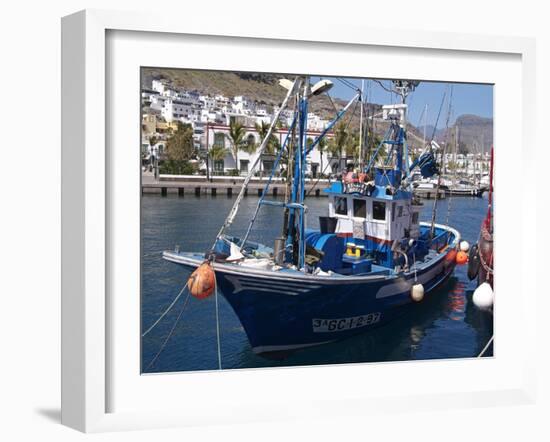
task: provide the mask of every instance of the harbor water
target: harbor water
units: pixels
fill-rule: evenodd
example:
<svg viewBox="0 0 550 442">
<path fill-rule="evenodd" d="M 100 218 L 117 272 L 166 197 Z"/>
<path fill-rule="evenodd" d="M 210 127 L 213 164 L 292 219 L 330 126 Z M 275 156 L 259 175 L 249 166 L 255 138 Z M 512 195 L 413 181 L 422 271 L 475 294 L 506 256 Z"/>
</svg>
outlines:
<svg viewBox="0 0 550 442">
<path fill-rule="evenodd" d="M 476 357 L 493 335 L 493 318 L 491 313 L 481 311 L 473 305 L 472 295 L 477 283 L 468 281 L 465 266 L 457 266 L 453 276 L 446 283 L 413 307 L 409 313 L 393 323 L 339 342 L 299 350 L 283 359 L 268 359 L 256 355 L 252 352 L 245 333 L 237 317 L 223 296 L 219 295 L 219 308 L 222 369 L 229 369 L 366 362 L 377 362 Z M 173 250 L 176 245 L 183 251 L 203 252 L 209 249 L 235 198 L 224 196 L 176 196 L 143 195 L 141 227 L 142 265 L 141 321 L 143 330 L 149 328 L 172 302 L 187 280 L 190 272 L 181 266 L 162 260 L 162 250 Z M 174 372 L 218 369 L 215 308 L 214 296 L 201 301 L 191 297 L 170 339 L 154 363 L 150 365 L 175 323 L 185 299 L 184 295 L 157 326 L 142 339 L 142 372 Z M 482 198 L 454 197 L 439 201 L 436 222 L 451 225 L 459 230 L 463 238 L 473 245 L 477 240 L 480 224 L 487 211 L 487 195 Z M 264 206 L 260 212 L 250 239 L 266 243 L 282 232 L 282 213 L 279 208 Z M 258 201 L 257 197 L 243 198 L 240 210 L 228 233 L 242 236 Z M 307 226 L 318 229 L 318 216 L 327 214 L 328 202 L 326 198 L 308 198 Z M 433 200 L 425 200 L 420 221 L 431 221 Z M 491 346 L 485 356 L 492 356 L 494 350 Z"/>
</svg>

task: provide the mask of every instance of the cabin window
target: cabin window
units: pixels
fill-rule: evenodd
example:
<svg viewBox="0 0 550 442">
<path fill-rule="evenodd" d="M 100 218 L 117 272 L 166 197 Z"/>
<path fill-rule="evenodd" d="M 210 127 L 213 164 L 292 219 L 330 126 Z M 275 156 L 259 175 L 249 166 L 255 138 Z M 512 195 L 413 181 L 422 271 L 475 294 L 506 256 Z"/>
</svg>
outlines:
<svg viewBox="0 0 550 442">
<path fill-rule="evenodd" d="M 353 199 L 353 209 L 354 217 L 362 218 L 366 218 L 366 201 L 362 199 Z"/>
<path fill-rule="evenodd" d="M 336 214 L 343 215 L 347 215 L 347 198 L 337 197 L 335 197 L 334 202 L 334 209 Z"/>
<path fill-rule="evenodd" d="M 375 201 L 373 201 L 373 219 L 376 220 L 382 220 L 382 221 L 386 219 L 386 206 L 385 202 Z"/>
<path fill-rule="evenodd" d="M 392 202 L 391 218 L 392 222 L 395 221 L 396 207 L 396 203 L 394 202 L 393 204 Z"/>
<path fill-rule="evenodd" d="M 413 224 L 417 224 L 418 223 L 419 213 L 417 212 L 413 212 L 412 217 L 412 222 Z"/>
<path fill-rule="evenodd" d="M 398 215 L 396 216 L 401 217 L 403 216 L 403 206 L 399 205 L 401 206 L 398 206 Z"/>
</svg>

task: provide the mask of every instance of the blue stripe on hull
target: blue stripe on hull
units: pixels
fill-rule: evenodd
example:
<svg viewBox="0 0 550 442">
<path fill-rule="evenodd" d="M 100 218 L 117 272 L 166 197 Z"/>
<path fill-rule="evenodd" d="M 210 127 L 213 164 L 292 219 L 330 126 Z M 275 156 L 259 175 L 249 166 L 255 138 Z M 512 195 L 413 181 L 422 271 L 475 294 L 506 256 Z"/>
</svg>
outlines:
<svg viewBox="0 0 550 442">
<path fill-rule="evenodd" d="M 218 276 L 218 286 L 239 318 L 247 334 L 250 344 L 256 353 L 289 350 L 343 339 L 387 323 L 402 314 L 403 307 L 412 303 L 409 286 L 414 283 L 414 276 L 388 279 L 361 283 L 324 284 L 317 281 L 311 285 L 287 281 L 277 282 L 267 279 L 259 279 L 244 275 L 231 275 L 221 272 Z M 443 261 L 417 274 L 418 281 L 423 283 L 426 293 L 434 288 L 452 274 L 454 267 L 454 262 L 445 265 Z"/>
</svg>

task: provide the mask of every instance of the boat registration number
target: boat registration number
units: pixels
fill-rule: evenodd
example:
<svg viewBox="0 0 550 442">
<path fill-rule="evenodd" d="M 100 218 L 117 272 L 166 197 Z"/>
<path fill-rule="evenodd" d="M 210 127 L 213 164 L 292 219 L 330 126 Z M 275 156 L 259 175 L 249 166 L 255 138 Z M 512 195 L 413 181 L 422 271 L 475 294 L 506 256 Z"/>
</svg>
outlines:
<svg viewBox="0 0 550 442">
<path fill-rule="evenodd" d="M 381 318 L 381 312 L 374 312 L 364 315 L 346 318 L 328 319 L 313 319 L 312 323 L 314 332 L 317 333 L 341 331 L 353 329 L 371 325 L 379 322 Z"/>
</svg>

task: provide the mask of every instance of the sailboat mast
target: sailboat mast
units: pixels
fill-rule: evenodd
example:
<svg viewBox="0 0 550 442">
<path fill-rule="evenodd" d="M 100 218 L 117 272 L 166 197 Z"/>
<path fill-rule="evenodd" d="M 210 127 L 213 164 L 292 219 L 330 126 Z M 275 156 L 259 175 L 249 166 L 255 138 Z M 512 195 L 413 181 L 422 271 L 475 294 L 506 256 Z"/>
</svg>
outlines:
<svg viewBox="0 0 550 442">
<path fill-rule="evenodd" d="M 445 168 L 445 158 L 447 145 L 449 141 L 448 139 L 449 131 L 449 121 L 451 116 L 452 108 L 453 86 L 450 87 L 450 92 L 448 108 L 446 121 L 445 140 L 443 144 L 443 149 L 441 155 L 441 169 L 442 169 L 438 175 L 437 183 L 432 210 L 432 214 L 430 232 L 430 238 L 434 238 L 435 228 L 435 223 L 437 210 L 437 206 L 441 184 L 441 180 L 442 170 L 444 174 Z"/>
<path fill-rule="evenodd" d="M 425 104 L 424 115 L 423 134 L 423 149 L 426 145 L 426 131 L 427 119 L 428 105 L 427 103 Z"/>
<path fill-rule="evenodd" d="M 361 93 L 360 100 L 361 104 L 360 111 L 360 119 L 359 136 L 360 140 L 359 149 L 359 170 L 362 171 L 363 169 L 363 142 L 364 138 L 363 133 L 363 117 L 364 99 L 363 101 L 364 95 L 364 79 L 362 79 L 361 82 Z"/>
</svg>

